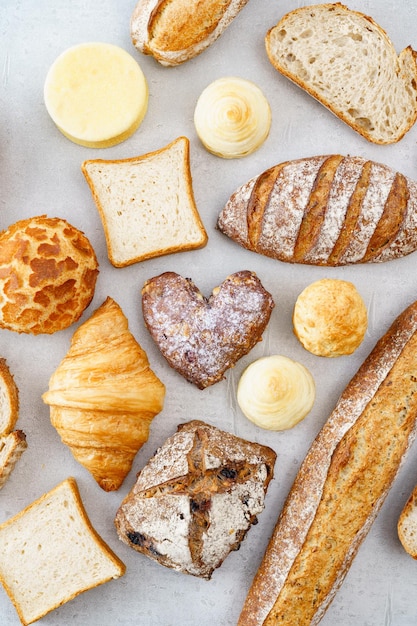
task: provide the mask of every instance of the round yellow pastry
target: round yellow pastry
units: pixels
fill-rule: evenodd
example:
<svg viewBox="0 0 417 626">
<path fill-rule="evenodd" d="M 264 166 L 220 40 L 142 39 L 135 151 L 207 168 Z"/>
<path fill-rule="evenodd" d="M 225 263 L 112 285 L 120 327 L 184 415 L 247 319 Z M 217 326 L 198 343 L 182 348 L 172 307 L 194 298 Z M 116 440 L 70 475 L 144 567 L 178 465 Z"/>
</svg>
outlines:
<svg viewBox="0 0 417 626">
<path fill-rule="evenodd" d="M 362 298 L 354 285 L 350 282 L 338 279 L 322 279 L 311 284 L 303 290 L 297 299 L 293 313 L 293 324 L 294 332 L 306 350 L 318 356 L 333 357 L 351 354 L 359 347 L 366 333 L 368 322 L 367 309 Z"/>
<path fill-rule="evenodd" d="M 46 77 L 44 88 L 44 99 L 47 111 L 58 128 L 67 138 L 76 143 L 87 147 L 98 148 L 110 147 L 125 140 L 135 132 L 141 123 L 146 113 L 148 104 L 148 87 L 146 79 L 140 67 L 133 57 L 120 47 L 111 44 L 94 42 L 81 44 L 67 49 L 55 60 Z"/>
<path fill-rule="evenodd" d="M 245 416 L 256 425 L 269 430 L 285 430 L 293 427 L 309 413 L 315 400 L 315 384 L 312 375 L 303 365 L 287 357 L 279 355 L 273 355 L 261 358 L 249 365 L 243 373 L 238 384 L 237 399 L 240 408 Z"/>
<path fill-rule="evenodd" d="M 267 137 L 269 133 L 271 122 L 271 112 L 269 104 L 259 87 L 252 82 L 245 79 L 234 77 L 225 77 L 212 82 L 201 94 L 196 105 L 194 115 L 194 122 L 197 133 L 202 143 L 209 152 L 224 158 L 239 158 L 250 154 L 260 147 Z"/>
</svg>

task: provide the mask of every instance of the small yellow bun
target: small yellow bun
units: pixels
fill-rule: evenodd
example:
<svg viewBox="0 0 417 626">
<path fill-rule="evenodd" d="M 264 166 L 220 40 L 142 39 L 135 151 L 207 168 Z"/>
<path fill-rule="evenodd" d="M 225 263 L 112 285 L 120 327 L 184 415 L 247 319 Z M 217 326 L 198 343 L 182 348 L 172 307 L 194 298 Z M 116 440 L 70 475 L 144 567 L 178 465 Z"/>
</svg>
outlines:
<svg viewBox="0 0 417 626">
<path fill-rule="evenodd" d="M 279 355 L 273 355 L 261 358 L 249 365 L 243 373 L 238 384 L 237 399 L 240 408 L 246 417 L 258 426 L 271 430 L 283 430 L 290 429 L 302 420 L 311 411 L 315 398 L 315 385 L 313 377 L 303 365 L 287 357 Z"/>
<path fill-rule="evenodd" d="M 269 104 L 262 92 L 253 82 L 238 77 L 225 77 L 212 82 L 201 94 L 197 102 L 194 114 L 194 122 L 197 133 L 202 143 L 208 151 L 218 156 L 229 159 L 243 157 L 257 150 L 268 136 L 271 123 L 271 112 Z"/>
<path fill-rule="evenodd" d="M 47 111 L 58 128 L 67 138 L 76 143 L 87 147 L 98 148 L 110 147 L 125 140 L 135 132 L 141 123 L 146 113 L 148 104 L 148 85 L 142 70 L 132 56 L 120 47 L 111 44 L 94 42 L 81 44 L 70 48 L 63 52 L 52 65 L 46 77 L 44 88 L 44 99 Z"/>
<path fill-rule="evenodd" d="M 368 321 L 367 309 L 362 298 L 354 285 L 350 282 L 338 279 L 322 279 L 311 284 L 303 290 L 297 299 L 293 313 L 293 324 L 294 332 L 306 350 L 318 356 L 333 357 L 351 354 L 357 349 L 363 340 L 367 329 Z"/>
</svg>

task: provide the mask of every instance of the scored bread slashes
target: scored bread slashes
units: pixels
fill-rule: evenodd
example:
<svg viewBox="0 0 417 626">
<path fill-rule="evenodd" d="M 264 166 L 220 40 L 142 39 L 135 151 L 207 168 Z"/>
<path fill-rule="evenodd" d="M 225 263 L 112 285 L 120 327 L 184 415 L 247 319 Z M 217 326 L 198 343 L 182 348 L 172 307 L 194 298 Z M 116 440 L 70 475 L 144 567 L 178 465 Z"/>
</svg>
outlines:
<svg viewBox="0 0 417 626">
<path fill-rule="evenodd" d="M 379 144 L 388 144 L 398 142 L 417 120 L 417 54 L 409 45 L 398 55 L 387 33 L 371 17 L 349 9 L 340 2 L 301 7 L 284 15 L 276 25 L 267 32 L 265 40 L 267 54 L 272 65 L 282 74 L 291 80 L 320 102 L 367 140 Z"/>
<path fill-rule="evenodd" d="M 88 160 L 82 163 L 82 171 L 89 185 L 103 225 L 106 239 L 109 260 L 116 267 L 122 267 L 151 258 L 177 252 L 188 251 L 205 246 L 208 238 L 195 203 L 190 166 L 189 141 L 187 137 L 179 137 L 168 145 L 156 151 L 137 157 L 120 160 Z"/>
<path fill-rule="evenodd" d="M 54 488 L 0 526 L 0 580 L 14 605 L 22 624 L 27 626 L 81 593 L 123 575 L 125 571 L 125 565 L 113 552 L 93 528 L 84 508 L 75 479 L 70 477 L 60 483 Z"/>
</svg>

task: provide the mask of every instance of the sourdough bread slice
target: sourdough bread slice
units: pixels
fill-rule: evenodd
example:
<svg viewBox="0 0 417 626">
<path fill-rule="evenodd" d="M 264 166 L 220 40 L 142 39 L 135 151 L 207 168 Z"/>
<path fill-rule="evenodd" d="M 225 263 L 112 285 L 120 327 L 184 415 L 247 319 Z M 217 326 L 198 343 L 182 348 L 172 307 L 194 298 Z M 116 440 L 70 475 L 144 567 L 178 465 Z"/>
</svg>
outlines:
<svg viewBox="0 0 417 626">
<path fill-rule="evenodd" d="M 387 144 L 399 141 L 417 120 L 417 70 L 416 53 L 409 45 L 397 56 L 394 46 L 387 34 L 371 17 L 349 9 L 340 3 L 328 3 L 299 8 L 283 16 L 276 26 L 269 30 L 265 40 L 267 54 L 272 65 L 281 73 L 309 93 L 366 139 L 377 144 Z"/>
<path fill-rule="evenodd" d="M 0 580 L 14 605 L 23 625 L 31 624 L 59 606 L 83 592 L 124 574 L 125 566 L 111 550 L 92 527 L 83 505 L 75 479 L 70 477 L 61 483 L 0 526 Z"/>
<path fill-rule="evenodd" d="M 417 486 L 416 484 L 399 517 L 397 526 L 399 539 L 405 550 L 415 559 L 417 559 Z"/>
<path fill-rule="evenodd" d="M 116 267 L 123 267 L 147 259 L 171 253 L 186 251 L 202 247 L 207 243 L 207 235 L 196 206 L 193 192 L 189 153 L 189 140 L 185 137 L 180 137 L 161 149 L 138 157 L 121 160 L 87 160 L 82 165 L 82 171 L 89 185 L 103 225 L 107 244 L 109 260 Z"/>
</svg>

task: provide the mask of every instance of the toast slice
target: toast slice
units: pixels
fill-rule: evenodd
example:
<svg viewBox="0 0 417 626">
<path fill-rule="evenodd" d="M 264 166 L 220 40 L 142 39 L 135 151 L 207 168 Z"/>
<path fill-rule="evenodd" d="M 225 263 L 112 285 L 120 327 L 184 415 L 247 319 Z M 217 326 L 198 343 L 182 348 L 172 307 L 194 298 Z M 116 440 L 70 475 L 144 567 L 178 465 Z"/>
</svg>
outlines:
<svg viewBox="0 0 417 626">
<path fill-rule="evenodd" d="M 14 605 L 22 624 L 26 626 L 83 592 L 124 574 L 125 566 L 92 527 L 83 505 L 75 479 L 70 477 L 61 483 L 0 526 L 0 580 Z"/>
<path fill-rule="evenodd" d="M 284 15 L 276 25 L 268 31 L 265 39 L 267 55 L 274 68 L 305 90 L 366 139 L 376 144 L 388 144 L 398 142 L 417 120 L 417 68 L 416 53 L 409 45 L 398 56 L 388 34 L 369 16 L 349 9 L 340 3 L 329 4 L 302 7 Z"/>
<path fill-rule="evenodd" d="M 151 258 L 177 252 L 181 252 L 203 247 L 207 242 L 207 235 L 196 206 L 193 192 L 189 153 L 189 140 L 185 137 L 179 137 L 168 145 L 156 151 L 138 157 L 121 160 L 89 160 L 82 163 L 82 171 L 89 185 L 102 222 L 106 238 L 109 260 L 116 267 L 122 267 Z"/>
<path fill-rule="evenodd" d="M 399 538 L 404 549 L 409 554 L 415 559 L 417 559 L 417 486 L 416 484 L 399 517 L 397 527 Z"/>
</svg>

